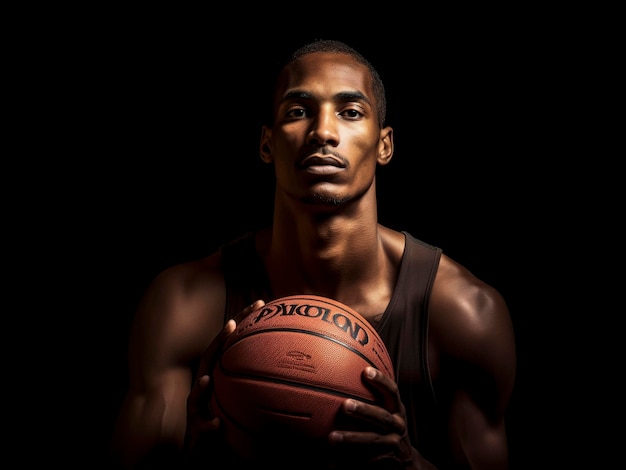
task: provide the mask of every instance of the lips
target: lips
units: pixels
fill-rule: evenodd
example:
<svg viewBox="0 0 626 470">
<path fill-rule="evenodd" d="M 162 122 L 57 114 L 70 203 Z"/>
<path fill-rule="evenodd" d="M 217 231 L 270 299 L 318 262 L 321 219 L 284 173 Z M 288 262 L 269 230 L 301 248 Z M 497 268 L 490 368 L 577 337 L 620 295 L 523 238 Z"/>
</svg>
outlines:
<svg viewBox="0 0 626 470">
<path fill-rule="evenodd" d="M 333 166 L 339 168 L 345 168 L 345 165 L 340 160 L 333 156 L 321 156 L 317 155 L 312 155 L 306 158 L 300 162 L 299 167 L 304 168 L 315 166 Z"/>
</svg>

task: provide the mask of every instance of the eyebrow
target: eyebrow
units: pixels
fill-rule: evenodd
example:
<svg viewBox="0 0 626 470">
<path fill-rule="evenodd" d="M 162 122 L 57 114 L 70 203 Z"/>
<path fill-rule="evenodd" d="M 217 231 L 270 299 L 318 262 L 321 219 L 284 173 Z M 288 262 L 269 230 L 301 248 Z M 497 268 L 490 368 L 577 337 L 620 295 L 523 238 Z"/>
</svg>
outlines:
<svg viewBox="0 0 626 470">
<path fill-rule="evenodd" d="M 353 92 L 341 92 L 334 95 L 334 99 L 344 102 L 355 101 L 363 101 L 371 106 L 372 104 L 366 96 L 360 92 L 355 91 Z M 291 99 L 295 99 L 314 100 L 314 96 L 304 91 L 298 90 L 294 90 L 289 92 L 283 96 L 281 101 L 286 101 Z"/>
</svg>

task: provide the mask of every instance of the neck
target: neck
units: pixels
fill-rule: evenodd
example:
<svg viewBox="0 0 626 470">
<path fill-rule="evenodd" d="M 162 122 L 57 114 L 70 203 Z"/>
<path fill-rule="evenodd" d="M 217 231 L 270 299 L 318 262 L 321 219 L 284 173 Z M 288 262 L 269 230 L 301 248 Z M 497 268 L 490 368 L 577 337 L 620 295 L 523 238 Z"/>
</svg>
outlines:
<svg viewBox="0 0 626 470">
<path fill-rule="evenodd" d="M 368 297 L 369 292 L 379 289 L 381 279 L 388 275 L 388 261 L 382 245 L 375 204 L 369 204 L 367 209 L 344 208 L 332 214 L 297 210 L 289 210 L 278 203 L 275 207 L 273 227 L 263 238 L 260 251 L 269 275 L 273 293 L 278 296 L 300 293 L 312 293 L 329 297 L 351 304 Z"/>
</svg>

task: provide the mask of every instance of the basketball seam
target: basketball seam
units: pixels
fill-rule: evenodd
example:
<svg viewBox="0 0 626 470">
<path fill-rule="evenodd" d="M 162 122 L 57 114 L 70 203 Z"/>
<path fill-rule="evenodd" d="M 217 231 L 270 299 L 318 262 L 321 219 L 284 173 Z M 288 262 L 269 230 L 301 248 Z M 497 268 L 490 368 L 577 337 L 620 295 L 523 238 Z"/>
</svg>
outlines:
<svg viewBox="0 0 626 470">
<path fill-rule="evenodd" d="M 331 341 L 332 342 L 340 345 L 346 349 L 354 353 L 363 359 L 373 367 L 381 369 L 370 358 L 358 350 L 342 341 L 325 334 L 299 328 L 278 327 L 280 328 L 273 327 L 249 333 L 239 337 L 231 343 L 222 351 L 222 355 L 229 349 L 244 339 L 252 337 L 261 334 L 266 334 L 270 332 L 275 332 L 282 333 L 280 332 L 299 333 L 314 336 Z M 381 358 L 381 362 L 385 369 L 387 368 L 377 349 L 373 349 L 373 350 L 377 357 Z M 221 355 L 220 357 L 220 364 L 221 362 Z"/>
</svg>

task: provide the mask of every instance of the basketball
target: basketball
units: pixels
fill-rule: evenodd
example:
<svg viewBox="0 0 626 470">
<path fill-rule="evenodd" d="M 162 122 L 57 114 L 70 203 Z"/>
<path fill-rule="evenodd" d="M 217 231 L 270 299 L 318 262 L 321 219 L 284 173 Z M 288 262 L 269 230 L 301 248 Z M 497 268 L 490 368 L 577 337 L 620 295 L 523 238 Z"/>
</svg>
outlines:
<svg viewBox="0 0 626 470">
<path fill-rule="evenodd" d="M 236 326 L 235 330 L 226 340 L 213 372 L 213 390 L 212 405 L 214 413 L 221 418 L 227 441 L 240 454 L 254 454 L 269 439 L 283 446 L 287 442 L 325 442 L 330 431 L 334 429 L 346 429 L 347 423 L 340 421 L 339 408 L 347 397 L 370 403 L 380 403 L 380 399 L 372 388 L 367 386 L 362 377 L 363 368 L 371 365 L 394 379 L 393 365 L 387 350 L 377 332 L 359 313 L 338 301 L 314 295 L 293 295 L 273 300 L 250 314 Z"/>
</svg>

